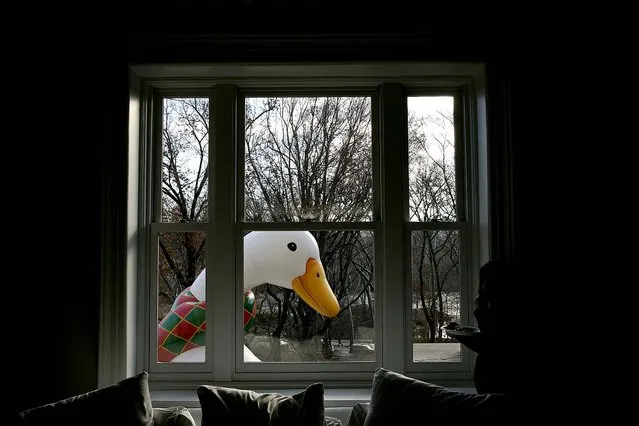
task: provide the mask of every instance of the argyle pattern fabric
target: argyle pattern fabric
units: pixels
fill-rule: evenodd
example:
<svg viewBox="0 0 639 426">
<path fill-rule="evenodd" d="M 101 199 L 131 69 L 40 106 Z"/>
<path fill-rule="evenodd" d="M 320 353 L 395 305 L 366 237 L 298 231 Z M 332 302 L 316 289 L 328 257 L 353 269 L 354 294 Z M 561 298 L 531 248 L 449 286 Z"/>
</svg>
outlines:
<svg viewBox="0 0 639 426">
<path fill-rule="evenodd" d="M 205 335 L 204 333 L 206 328 L 205 319 L 206 302 L 198 300 L 191 292 L 189 286 L 182 291 L 173 304 L 171 310 L 160 322 L 158 326 L 158 362 L 169 362 L 178 355 L 186 351 L 205 344 Z"/>
<path fill-rule="evenodd" d="M 206 302 L 200 301 L 192 294 L 189 286 L 178 295 L 170 311 L 160 322 L 157 329 L 158 339 L 158 362 L 169 362 L 182 353 L 196 347 L 205 345 L 206 315 L 205 316 Z M 248 331 L 253 325 L 255 321 L 256 306 L 254 293 L 250 289 L 244 294 L 244 330 Z"/>
</svg>

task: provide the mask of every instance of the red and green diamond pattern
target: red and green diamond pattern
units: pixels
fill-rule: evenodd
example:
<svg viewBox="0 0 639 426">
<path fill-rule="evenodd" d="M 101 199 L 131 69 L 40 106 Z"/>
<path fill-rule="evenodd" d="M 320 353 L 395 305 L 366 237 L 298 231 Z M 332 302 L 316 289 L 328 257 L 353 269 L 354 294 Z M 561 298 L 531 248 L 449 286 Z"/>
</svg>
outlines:
<svg viewBox="0 0 639 426">
<path fill-rule="evenodd" d="M 206 301 L 200 301 L 193 295 L 188 286 L 178 297 L 173 304 L 170 312 L 160 322 L 158 326 L 158 362 L 169 362 L 177 356 L 186 351 L 205 344 L 205 332 L 206 328 L 205 317 Z M 256 311 L 255 294 L 249 289 L 244 295 L 243 318 L 245 333 L 254 325 Z"/>
</svg>

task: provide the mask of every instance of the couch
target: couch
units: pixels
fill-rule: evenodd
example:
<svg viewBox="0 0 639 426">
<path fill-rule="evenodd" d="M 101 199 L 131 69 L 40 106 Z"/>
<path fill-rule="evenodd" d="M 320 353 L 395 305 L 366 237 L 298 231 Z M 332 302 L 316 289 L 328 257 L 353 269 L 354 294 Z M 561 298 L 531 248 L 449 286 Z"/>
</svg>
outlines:
<svg viewBox="0 0 639 426">
<path fill-rule="evenodd" d="M 153 407 L 148 386 L 148 374 L 144 372 L 123 380 L 117 384 L 46 405 L 25 410 L 18 414 L 18 424 L 35 426 L 54 424 L 77 425 L 84 424 L 103 425 L 160 426 L 202 426 L 248 424 L 255 426 L 374 426 L 416 423 L 413 419 L 424 419 L 430 424 L 445 423 L 449 425 L 477 421 L 501 424 L 509 423 L 513 412 L 511 400 L 504 394 L 480 394 L 455 391 L 382 368 L 378 368 L 373 375 L 370 402 L 358 403 L 351 407 L 324 407 L 324 389 L 322 383 L 312 383 L 307 388 L 288 396 L 277 393 L 261 393 L 250 390 L 204 384 L 198 387 L 196 391 L 200 405 L 198 409 L 188 409 L 182 406 L 166 407 Z"/>
</svg>

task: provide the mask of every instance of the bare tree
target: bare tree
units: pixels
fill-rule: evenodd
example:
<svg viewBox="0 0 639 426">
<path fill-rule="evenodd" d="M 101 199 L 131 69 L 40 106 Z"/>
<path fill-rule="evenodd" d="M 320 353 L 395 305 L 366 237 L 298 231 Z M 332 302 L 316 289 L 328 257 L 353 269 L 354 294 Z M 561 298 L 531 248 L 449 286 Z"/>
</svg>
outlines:
<svg viewBox="0 0 639 426">
<path fill-rule="evenodd" d="M 372 169 L 371 110 L 370 98 L 354 97 L 294 97 L 290 98 L 248 98 L 246 106 L 245 153 L 245 220 L 254 222 L 353 221 L 372 220 Z M 339 231 L 315 231 L 315 235 L 328 278 L 342 307 L 356 302 L 352 295 L 372 291 L 373 283 L 372 258 L 373 236 L 367 232 Z M 272 326 L 273 315 L 261 315 L 258 322 L 262 329 L 277 337 L 284 336 L 304 340 L 323 333 L 329 345 L 331 338 L 331 323 L 341 319 L 325 320 L 289 291 L 270 288 L 253 290 L 274 300 L 277 306 L 276 327 Z M 352 342 L 352 323 L 350 327 L 338 327 L 343 332 L 347 331 Z M 371 303 L 363 311 L 373 317 Z M 366 305 L 366 298 L 361 298 L 359 304 Z"/>
<path fill-rule="evenodd" d="M 247 100 L 245 114 L 245 220 L 257 222 L 301 222 L 306 221 L 351 222 L 372 220 L 372 154 L 370 97 L 292 97 L 288 98 L 251 98 Z M 290 291 L 267 285 L 254 289 L 258 302 L 258 316 L 255 329 L 279 339 L 285 337 L 301 341 L 323 337 L 328 346 L 335 333 L 353 343 L 355 323 L 372 326 L 374 315 L 373 233 L 369 231 L 314 231 L 328 279 L 346 314 L 327 321 Z M 199 222 L 207 220 L 209 106 L 207 98 L 165 99 L 163 115 L 162 221 L 167 222 Z M 204 266 L 204 248 L 206 240 L 202 232 L 165 233 L 160 236 L 160 292 L 169 306 L 180 292 L 191 284 Z M 273 360 L 280 360 L 276 352 Z"/>
<path fill-rule="evenodd" d="M 208 220 L 208 182 L 209 178 L 208 161 L 209 137 L 209 98 L 179 98 L 164 100 L 162 115 L 162 186 L 161 190 L 162 222 L 203 222 Z M 161 318 L 181 291 L 191 285 L 204 266 L 204 251 L 206 239 L 203 233 L 190 232 L 161 234 L 159 239 L 160 261 L 159 267 L 161 307 L 159 314 Z"/>
<path fill-rule="evenodd" d="M 457 213 L 453 130 L 454 126 L 452 108 L 425 115 L 409 114 L 409 171 L 410 175 L 409 200 L 411 219 L 420 222 L 449 222 L 457 220 Z M 442 339 L 441 326 L 459 316 L 458 312 L 451 311 L 451 305 L 454 309 L 459 305 L 448 300 L 451 294 L 459 291 L 459 269 L 458 232 L 454 230 L 424 230 L 414 232 L 412 236 L 412 257 L 413 297 L 421 310 L 414 313 L 415 319 L 414 340 L 433 342 Z M 424 329 L 425 336 L 419 338 L 422 334 L 420 328 Z"/>
</svg>

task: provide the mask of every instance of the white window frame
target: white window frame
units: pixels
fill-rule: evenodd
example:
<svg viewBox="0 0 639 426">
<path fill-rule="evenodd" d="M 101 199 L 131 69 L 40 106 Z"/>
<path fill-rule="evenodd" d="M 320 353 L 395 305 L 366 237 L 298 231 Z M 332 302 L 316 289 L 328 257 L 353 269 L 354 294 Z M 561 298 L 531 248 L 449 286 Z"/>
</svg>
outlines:
<svg viewBox="0 0 639 426">
<path fill-rule="evenodd" d="M 471 386 L 474 354 L 462 346 L 462 363 L 412 363 L 412 324 L 409 311 L 410 299 L 407 252 L 410 248 L 410 231 L 424 226 L 408 223 L 408 203 L 403 199 L 408 183 L 401 168 L 407 153 L 405 96 L 454 89 L 463 94 L 461 107 L 464 119 L 456 134 L 456 144 L 464 140 L 464 151 L 457 164 L 464 173 L 461 183 L 467 188 L 463 201 L 468 206 L 465 230 L 468 242 L 462 262 L 467 272 L 462 278 L 462 297 L 465 301 L 462 322 L 473 325 L 472 303 L 480 266 L 491 258 L 489 201 L 492 196 L 489 186 L 484 63 L 390 63 L 318 64 L 230 64 L 130 65 L 128 138 L 104 183 L 106 206 L 103 235 L 100 340 L 98 365 L 100 386 L 111 384 L 140 370 L 150 371 L 151 386 L 186 390 L 204 382 L 249 387 L 285 387 L 297 381 L 319 380 L 342 387 L 370 385 L 372 373 L 379 366 L 445 385 Z M 153 130 L 154 100 L 158 93 L 182 93 L 199 96 L 215 93 L 214 103 L 217 125 L 212 127 L 216 140 L 236 140 L 237 90 L 263 90 L 269 88 L 287 90 L 331 88 L 349 90 L 373 90 L 379 94 L 378 135 L 380 164 L 393 164 L 391 168 L 382 168 L 376 185 L 386 202 L 378 208 L 385 219 L 375 225 L 376 241 L 380 232 L 385 236 L 385 246 L 375 248 L 381 256 L 376 267 L 376 362 L 344 364 L 236 366 L 241 364 L 241 340 L 221 319 L 238 324 L 241 313 L 225 302 L 233 298 L 240 304 L 242 293 L 235 266 L 242 228 L 234 223 L 235 181 L 218 178 L 237 174 L 233 162 L 215 162 L 215 158 L 235 158 L 235 144 L 212 144 L 209 160 L 218 179 L 209 178 L 209 186 L 215 185 L 216 204 L 210 196 L 210 217 L 215 219 L 207 230 L 226 242 L 222 250 L 218 244 L 207 248 L 207 268 L 207 300 L 211 300 L 207 314 L 215 310 L 216 319 L 207 334 L 207 347 L 211 348 L 214 341 L 232 342 L 233 351 L 216 351 L 202 364 L 155 364 L 150 361 L 149 348 L 155 348 L 151 303 L 147 296 L 153 276 L 150 265 L 149 240 L 154 228 L 147 223 L 152 211 L 150 194 L 144 190 L 153 176 L 150 164 Z M 220 278 L 236 282 L 235 288 L 218 286 L 214 297 L 211 282 Z M 185 225 L 201 230 L 200 224 L 177 224 L 174 230 L 184 230 Z M 266 224 L 265 229 L 277 228 L 277 224 Z M 171 230 L 171 225 L 163 224 L 162 231 Z"/>
</svg>

